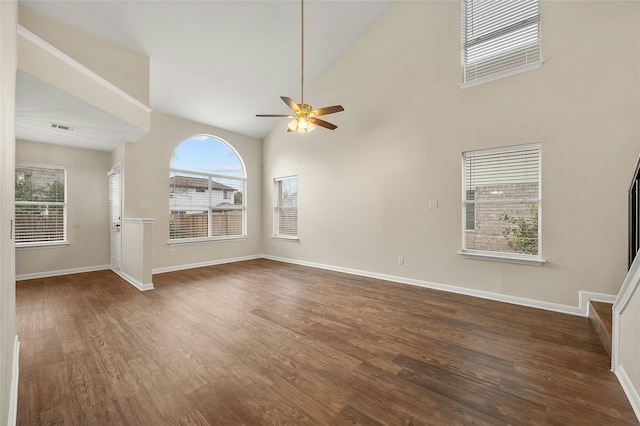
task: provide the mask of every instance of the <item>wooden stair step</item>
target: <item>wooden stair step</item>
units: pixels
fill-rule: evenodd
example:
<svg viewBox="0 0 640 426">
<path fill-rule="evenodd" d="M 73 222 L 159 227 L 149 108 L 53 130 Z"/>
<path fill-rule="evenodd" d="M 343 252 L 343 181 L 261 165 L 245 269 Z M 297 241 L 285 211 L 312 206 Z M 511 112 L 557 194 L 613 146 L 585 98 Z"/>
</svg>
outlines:
<svg viewBox="0 0 640 426">
<path fill-rule="evenodd" d="M 591 301 L 589 307 L 589 318 L 593 325 L 597 334 L 605 349 L 611 356 L 612 334 L 612 311 L 613 305 L 612 303 Z"/>
</svg>

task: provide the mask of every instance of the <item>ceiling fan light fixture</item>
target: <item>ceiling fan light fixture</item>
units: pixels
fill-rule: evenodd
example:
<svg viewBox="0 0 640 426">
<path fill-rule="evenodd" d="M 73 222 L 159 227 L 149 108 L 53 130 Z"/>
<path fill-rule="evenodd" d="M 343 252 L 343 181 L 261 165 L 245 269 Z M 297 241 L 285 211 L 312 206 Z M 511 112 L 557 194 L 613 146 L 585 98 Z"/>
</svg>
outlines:
<svg viewBox="0 0 640 426">
<path fill-rule="evenodd" d="M 288 126 L 290 130 L 300 134 L 308 133 L 317 127 L 310 121 L 305 117 L 298 117 L 293 120 Z"/>
<path fill-rule="evenodd" d="M 301 101 L 299 104 L 294 102 L 291 98 L 283 96 L 280 97 L 289 107 L 294 114 L 257 114 L 256 117 L 284 117 L 293 118 L 288 127 L 288 132 L 295 132 L 301 134 L 307 133 L 313 130 L 317 125 L 330 130 L 334 130 L 338 127 L 333 124 L 316 117 L 343 111 L 345 110 L 341 105 L 337 105 L 321 108 L 315 110 L 308 104 L 304 104 L 304 0 L 301 0 Z"/>
</svg>

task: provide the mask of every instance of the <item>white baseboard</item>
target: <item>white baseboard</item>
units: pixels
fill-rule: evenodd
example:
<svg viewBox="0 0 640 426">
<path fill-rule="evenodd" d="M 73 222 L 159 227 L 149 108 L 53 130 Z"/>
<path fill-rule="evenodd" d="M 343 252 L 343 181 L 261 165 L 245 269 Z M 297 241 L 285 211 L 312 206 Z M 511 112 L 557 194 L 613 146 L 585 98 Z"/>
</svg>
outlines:
<svg viewBox="0 0 640 426">
<path fill-rule="evenodd" d="M 640 396 L 631 381 L 623 367 L 619 366 L 614 372 L 616 375 L 631 405 L 634 411 L 639 422 L 640 422 Z"/>
<path fill-rule="evenodd" d="M 142 283 L 134 278 L 123 272 L 114 269 L 110 269 L 122 278 L 141 291 L 146 291 L 151 290 L 154 288 L 153 283 L 148 283 L 146 284 Z"/>
<path fill-rule="evenodd" d="M 10 393 L 9 409 L 8 422 L 8 426 L 15 426 L 17 418 L 18 389 L 19 371 L 19 355 L 20 343 L 17 335 L 16 334 L 14 341 L 13 361 L 12 368 L 12 375 Z"/>
<path fill-rule="evenodd" d="M 248 256 L 224 259 L 195 263 L 179 265 L 159 268 L 152 269 L 152 274 L 157 274 L 201 267 L 217 265 L 242 261 L 253 260 L 266 257 L 262 255 L 252 255 Z"/>
<path fill-rule="evenodd" d="M 583 313 L 584 316 L 588 316 L 589 306 L 590 301 L 604 302 L 613 304 L 615 301 L 617 296 L 608 294 L 583 291 L 579 291 L 579 303 L 580 309 Z"/>
<path fill-rule="evenodd" d="M 111 265 L 97 265 L 99 266 L 94 266 L 61 270 L 49 271 L 35 273 L 25 274 L 16 275 L 16 281 L 31 279 L 43 278 L 50 277 L 80 273 L 88 272 L 92 272 L 111 269 Z"/>
<path fill-rule="evenodd" d="M 423 287 L 437 290 L 466 295 L 502 302 L 568 314 L 580 316 L 587 316 L 588 312 L 581 307 L 577 307 L 541 301 L 519 297 L 449 285 L 408 278 L 384 274 L 375 273 L 366 271 L 329 265 L 278 257 L 269 255 L 264 255 L 261 257 L 267 259 L 317 268 L 361 276 Z"/>
</svg>

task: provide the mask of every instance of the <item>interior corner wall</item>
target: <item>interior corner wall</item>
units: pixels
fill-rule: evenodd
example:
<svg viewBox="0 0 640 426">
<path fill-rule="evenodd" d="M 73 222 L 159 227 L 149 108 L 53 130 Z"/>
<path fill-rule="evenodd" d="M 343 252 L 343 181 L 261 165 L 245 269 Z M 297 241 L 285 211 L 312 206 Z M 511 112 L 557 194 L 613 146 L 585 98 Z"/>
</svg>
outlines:
<svg viewBox="0 0 640 426">
<path fill-rule="evenodd" d="M 23 6 L 19 7 L 19 24 L 45 41 L 116 86 L 145 105 L 149 105 L 150 57 L 132 51 L 71 26 Z"/>
<path fill-rule="evenodd" d="M 107 174 L 111 165 L 112 153 L 24 141 L 17 141 L 16 146 L 16 161 L 65 166 L 67 171 L 67 233 L 68 245 L 59 247 L 16 250 L 16 272 L 17 276 L 45 274 L 60 271 L 86 270 L 103 268 L 110 264 L 110 251 L 108 179 Z"/>
<path fill-rule="evenodd" d="M 342 104 L 346 111 L 326 118 L 340 127 L 333 132 L 320 129 L 302 136 L 285 132 L 285 121 L 264 139 L 263 234 L 266 255 L 371 272 L 577 307 L 580 290 L 616 294 L 626 275 L 627 229 L 627 190 L 640 149 L 640 3 L 619 1 L 565 1 L 541 2 L 543 66 L 539 69 L 461 90 L 460 41 L 460 2 L 430 1 L 426 2 L 394 2 L 307 94 L 305 99 L 315 106 Z M 543 267 L 464 259 L 460 256 L 462 223 L 461 160 L 462 151 L 537 142 L 542 143 L 542 253 L 547 262 Z M 298 174 L 299 184 L 298 241 L 271 239 L 273 218 L 273 178 Z M 428 200 L 438 200 L 438 209 L 428 209 Z M 404 265 L 397 264 L 400 256 L 404 257 Z"/>
<path fill-rule="evenodd" d="M 17 61 L 16 33 L 17 1 L 0 1 L 0 8 L 0 425 L 11 425 L 16 421 L 14 408 L 17 401 L 17 395 L 11 392 L 18 388 L 14 380 L 14 367 L 17 367 L 16 351 L 15 286 L 15 249 L 13 237 L 14 199 L 15 178 L 14 169 L 15 147 L 15 96 Z"/>
<path fill-rule="evenodd" d="M 262 234 L 261 210 L 262 206 L 262 145 L 260 140 L 154 111 L 151 116 L 151 132 L 136 142 L 123 146 L 123 189 L 124 193 L 123 218 L 154 218 L 155 222 L 152 226 L 152 269 L 178 269 L 185 266 L 201 264 L 260 255 L 262 246 L 261 238 Z M 169 246 L 169 172 L 171 159 L 177 146 L 188 138 L 200 134 L 206 134 L 221 138 L 235 148 L 244 161 L 247 178 L 246 206 L 247 210 L 247 238 L 191 244 Z M 171 255 L 171 248 L 175 254 Z"/>
</svg>

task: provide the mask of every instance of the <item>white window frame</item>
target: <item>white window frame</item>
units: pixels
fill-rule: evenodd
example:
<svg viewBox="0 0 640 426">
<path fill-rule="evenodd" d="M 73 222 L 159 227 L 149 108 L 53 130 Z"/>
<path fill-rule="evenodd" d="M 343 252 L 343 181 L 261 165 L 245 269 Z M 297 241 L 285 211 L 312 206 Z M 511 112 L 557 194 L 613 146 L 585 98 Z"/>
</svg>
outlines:
<svg viewBox="0 0 640 426">
<path fill-rule="evenodd" d="M 45 241 L 38 241 L 18 242 L 14 230 L 15 245 L 16 249 L 54 248 L 69 245 L 67 232 L 68 228 L 68 191 L 67 170 L 64 166 L 40 163 L 28 162 L 16 162 L 15 168 L 33 168 L 57 170 L 62 170 L 64 173 L 64 202 L 38 201 L 18 201 L 14 199 L 15 206 L 28 206 L 45 205 L 49 206 L 54 205 L 63 207 L 63 236 L 61 240 Z"/>
<path fill-rule="evenodd" d="M 213 223 L 212 216 L 216 206 L 211 205 L 211 197 L 209 198 L 208 215 L 208 224 L 207 237 L 189 238 L 170 238 L 168 243 L 169 245 L 186 244 L 190 244 L 206 242 L 247 239 L 247 181 L 246 177 L 240 177 L 227 175 L 213 174 L 206 173 L 188 170 L 175 169 L 171 168 L 169 174 L 170 177 L 172 173 L 185 174 L 191 176 L 200 177 L 208 180 L 208 189 L 207 193 L 211 194 L 212 190 L 211 185 L 211 180 L 216 178 L 221 179 L 237 180 L 242 182 L 242 203 L 241 207 L 242 215 L 242 230 L 241 234 L 225 236 L 212 236 L 212 225 Z M 169 192 L 169 199 L 173 195 Z"/>
<path fill-rule="evenodd" d="M 530 144 L 517 145 L 486 149 L 466 151 L 462 153 L 462 177 L 461 224 L 462 248 L 459 253 L 463 258 L 513 263 L 535 265 L 542 265 L 547 261 L 542 258 L 542 146 L 539 142 Z M 504 153 L 522 151 L 527 150 L 538 150 L 539 161 L 538 174 L 538 193 L 536 198 L 522 199 L 509 199 L 508 202 L 527 202 L 536 203 L 538 211 L 538 251 L 537 255 L 486 250 L 468 249 L 466 244 L 467 228 L 467 216 L 469 203 L 477 204 L 477 198 L 472 201 L 467 200 L 466 174 L 467 166 L 467 159 L 474 156 L 497 153 Z M 477 221 L 477 216 L 474 206 L 474 213 Z"/>
<path fill-rule="evenodd" d="M 540 68 L 543 63 L 541 50 L 540 0 L 500 1 L 488 1 L 483 4 L 489 7 L 482 7 L 477 0 L 461 0 L 462 44 L 461 55 L 463 75 L 460 87 L 466 88 Z M 496 22 L 503 22 L 502 26 L 495 26 Z M 475 54 L 478 58 L 469 58 Z M 479 17 L 473 16 L 475 11 Z M 476 20 L 478 28 L 475 30 Z"/>
<path fill-rule="evenodd" d="M 297 175 L 282 177 L 274 179 L 274 221 L 273 238 L 291 240 L 298 240 L 298 214 L 296 209 L 296 231 L 295 235 L 291 234 L 286 234 L 280 233 L 280 210 L 284 207 L 280 205 L 282 188 L 283 182 L 290 180 L 295 180 L 299 193 L 299 183 Z M 297 208 L 298 198 L 296 198 L 296 206 Z"/>
</svg>

